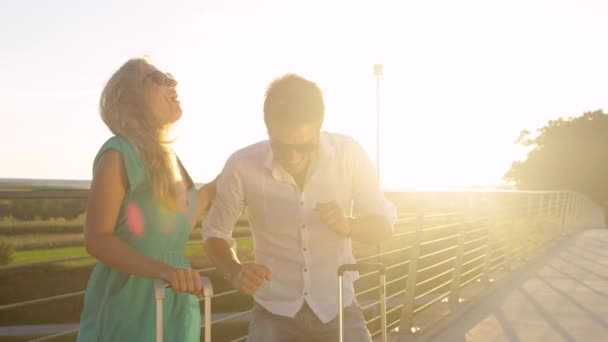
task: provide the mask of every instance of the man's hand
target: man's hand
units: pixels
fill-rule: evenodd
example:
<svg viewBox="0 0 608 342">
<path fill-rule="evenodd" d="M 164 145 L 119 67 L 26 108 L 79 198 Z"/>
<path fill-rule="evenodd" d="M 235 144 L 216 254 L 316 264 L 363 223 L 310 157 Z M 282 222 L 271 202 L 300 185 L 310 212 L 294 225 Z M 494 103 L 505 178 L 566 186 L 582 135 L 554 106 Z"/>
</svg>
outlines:
<svg viewBox="0 0 608 342">
<path fill-rule="evenodd" d="M 324 203 L 318 203 L 315 209 L 319 214 L 322 222 L 333 230 L 340 235 L 350 237 L 352 233 L 352 229 L 349 218 L 346 217 L 342 209 L 336 201 L 332 201 Z"/>
<path fill-rule="evenodd" d="M 264 282 L 264 281 L 271 280 L 271 272 L 266 266 L 259 264 L 252 263 L 254 264 L 242 264 L 241 269 L 238 274 L 233 277 L 231 282 L 234 287 L 244 294 L 253 295 L 257 290 Z"/>
</svg>

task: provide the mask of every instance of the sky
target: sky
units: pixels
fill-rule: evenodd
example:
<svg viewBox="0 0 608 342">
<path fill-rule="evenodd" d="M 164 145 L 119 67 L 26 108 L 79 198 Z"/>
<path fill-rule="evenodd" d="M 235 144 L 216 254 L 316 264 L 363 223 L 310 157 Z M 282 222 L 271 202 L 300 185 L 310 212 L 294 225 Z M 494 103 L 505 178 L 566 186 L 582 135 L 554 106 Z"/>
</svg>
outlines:
<svg viewBox="0 0 608 342">
<path fill-rule="evenodd" d="M 585 111 L 608 108 L 608 19 L 608 2 L 601 0 L 526 0 L 324 1 L 234 0 L 210 1 L 131 1 L 3 0 L 0 5 L 0 178 L 90 179 L 93 158 L 110 133 L 101 120 L 97 111 L 99 96 L 108 78 L 129 58 L 145 55 L 176 77 L 184 115 L 174 129 L 175 149 L 195 182 L 207 182 L 220 172 L 228 156 L 238 149 L 267 138 L 262 109 L 265 88 L 275 78 L 287 73 L 297 73 L 317 83 L 323 91 L 326 104 L 325 130 L 349 135 L 360 141 L 375 166 L 377 105 L 379 109 L 380 180 L 385 189 L 430 189 L 502 184 L 502 177 L 513 161 L 525 158 L 526 150 L 514 143 L 522 129 L 536 130 L 555 118 L 581 115 Z M 373 64 L 383 64 L 383 75 L 375 77 Z"/>
</svg>

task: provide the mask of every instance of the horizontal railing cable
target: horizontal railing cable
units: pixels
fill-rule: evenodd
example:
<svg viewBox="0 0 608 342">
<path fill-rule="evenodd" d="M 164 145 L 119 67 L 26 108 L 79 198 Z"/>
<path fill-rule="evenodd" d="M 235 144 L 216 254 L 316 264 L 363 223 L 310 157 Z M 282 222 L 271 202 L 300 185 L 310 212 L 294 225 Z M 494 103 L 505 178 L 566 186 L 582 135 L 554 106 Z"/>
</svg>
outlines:
<svg viewBox="0 0 608 342">
<path fill-rule="evenodd" d="M 85 256 L 81 256 L 64 258 L 55 259 L 40 261 L 25 263 L 19 263 L 0 266 L 0 271 L 14 269 L 45 265 L 57 263 L 76 261 L 81 260 L 88 259 L 92 259 L 93 257 L 89 255 Z"/>
<path fill-rule="evenodd" d="M 453 268 L 451 268 L 439 274 L 424 280 L 425 281 L 418 282 L 416 285 L 416 287 L 418 287 L 425 284 L 442 277 L 449 273 L 453 272 L 455 269 Z"/>
<path fill-rule="evenodd" d="M 422 232 L 426 233 L 438 230 L 444 230 L 449 228 L 453 228 L 467 224 L 466 223 L 466 221 L 461 221 L 463 222 L 460 222 L 448 224 L 438 226 L 434 226 L 422 229 Z"/>
<path fill-rule="evenodd" d="M 59 300 L 73 297 L 82 296 L 86 291 L 80 291 L 66 294 L 47 297 L 42 298 L 38 299 L 15 303 L 11 304 L 3 305 L 0 306 L 0 311 L 11 309 L 18 308 L 30 305 L 43 303 L 51 301 Z"/>
<path fill-rule="evenodd" d="M 434 298 L 430 301 L 420 306 L 416 309 L 416 313 L 422 312 L 431 306 L 436 303 L 444 300 L 448 297 L 451 292 L 452 291 L 449 291 L 442 294 L 441 294 Z"/>
<path fill-rule="evenodd" d="M 49 335 L 39 338 L 31 340 L 26 341 L 28 342 L 39 342 L 48 341 L 61 337 L 69 336 L 74 335 L 78 333 L 78 329 L 73 329 L 55 334 Z"/>
<path fill-rule="evenodd" d="M 475 248 L 463 253 L 464 258 L 465 257 L 469 257 L 469 256 L 478 252 L 483 251 L 485 250 L 487 246 L 484 245 L 476 248 Z M 464 263 L 466 264 L 469 260 L 468 260 Z"/>
<path fill-rule="evenodd" d="M 211 324 L 215 324 L 233 319 L 233 318 L 245 315 L 251 313 L 252 310 L 248 310 L 240 312 L 224 317 L 214 320 L 213 320 Z"/>
<path fill-rule="evenodd" d="M 421 247 L 430 245 L 436 243 L 446 241 L 460 237 L 459 236 L 459 234 L 453 234 L 446 237 L 444 237 L 420 243 L 420 245 Z"/>
<path fill-rule="evenodd" d="M 454 257 L 449 258 L 438 263 L 436 263 L 434 264 L 421 269 L 417 270 L 417 273 L 421 273 L 437 267 L 438 266 L 448 263 L 455 260 L 456 259 L 455 255 Z"/>
<path fill-rule="evenodd" d="M 453 245 L 455 246 L 448 247 L 441 250 L 435 252 L 431 252 L 423 255 L 418 258 L 419 260 L 423 260 L 427 258 L 445 253 L 458 247 L 459 246 Z"/>
<path fill-rule="evenodd" d="M 428 295 L 434 292 L 439 289 L 444 287 L 452 282 L 451 278 L 450 280 L 447 281 L 425 292 L 424 293 L 417 296 L 416 295 L 416 299 L 419 299 Z M 424 310 L 419 307 L 415 310 L 414 310 L 416 313 L 422 310 Z"/>
<path fill-rule="evenodd" d="M 466 247 L 472 244 L 478 243 L 485 240 L 488 240 L 488 238 L 487 236 L 483 236 L 472 240 L 469 240 L 464 242 L 464 246 Z"/>
<path fill-rule="evenodd" d="M 357 259 L 357 262 L 367 261 L 368 260 L 377 258 L 390 255 L 396 253 L 405 251 L 412 248 L 414 246 L 408 246 L 406 247 L 394 250 L 389 250 L 391 251 L 384 252 L 377 254 L 364 257 Z"/>
</svg>

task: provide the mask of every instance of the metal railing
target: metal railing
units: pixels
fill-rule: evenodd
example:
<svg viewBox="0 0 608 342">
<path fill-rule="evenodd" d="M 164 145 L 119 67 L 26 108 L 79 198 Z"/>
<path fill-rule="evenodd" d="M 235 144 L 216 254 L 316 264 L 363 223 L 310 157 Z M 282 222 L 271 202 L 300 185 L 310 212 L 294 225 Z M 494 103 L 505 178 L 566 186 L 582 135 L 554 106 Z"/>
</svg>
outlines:
<svg viewBox="0 0 608 342">
<path fill-rule="evenodd" d="M 402 214 L 395 227 L 395 233 L 390 240 L 375 247 L 353 243 L 357 262 L 372 261 L 384 264 L 386 275 L 387 321 L 388 330 L 408 334 L 413 334 L 432 326 L 427 316 L 440 317 L 454 311 L 464 300 L 463 291 L 477 287 L 480 291 L 489 286 L 496 276 L 514 271 L 520 263 L 525 263 L 541 254 L 550 243 L 587 226 L 587 213 L 597 206 L 582 194 L 566 191 L 544 192 L 505 191 L 501 192 L 421 192 L 390 194 Z M 356 297 L 363 309 L 372 336 L 379 335 L 379 302 L 369 298 L 378 298 L 379 285 L 372 282 L 371 273 L 361 274 L 356 284 Z M 25 300 L 0 305 L 0 314 L 4 315 L 14 309 L 34 306 L 55 301 L 58 306 L 64 299 L 83 296 L 84 290 L 45 297 Z M 245 309 L 221 314 L 215 310 L 210 324 L 215 327 L 236 322 L 246 323 L 250 310 Z M 90 258 L 83 256 L 1 266 L 0 272 L 8 272 L 31 267 Z M 214 284 L 213 304 L 219 299 L 239 302 L 237 290 Z M 38 195 L 4 191 L 0 199 L 47 198 L 44 192 Z M 31 341 L 47 341 L 77 334 L 76 328 L 38 338 Z M 78 189 L 78 193 L 53 191 L 52 198 L 85 198 L 86 192 Z M 199 270 L 202 275 L 213 278 L 216 271 L 212 266 Z M 244 341 L 245 335 L 231 338 L 232 341 Z M 250 235 L 236 240 L 251 240 Z M 423 315 L 433 311 L 433 315 Z"/>
</svg>

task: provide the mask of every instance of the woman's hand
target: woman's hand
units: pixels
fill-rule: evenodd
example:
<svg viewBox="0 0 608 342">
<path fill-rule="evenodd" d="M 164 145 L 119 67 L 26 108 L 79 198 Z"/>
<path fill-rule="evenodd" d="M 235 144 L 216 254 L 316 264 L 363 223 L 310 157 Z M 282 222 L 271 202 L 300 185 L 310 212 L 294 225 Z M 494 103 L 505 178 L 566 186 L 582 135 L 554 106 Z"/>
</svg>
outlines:
<svg viewBox="0 0 608 342">
<path fill-rule="evenodd" d="M 181 292 L 189 293 L 195 295 L 199 298 L 203 297 L 202 296 L 202 283 L 201 278 L 198 271 L 192 269 L 186 268 L 173 268 L 164 274 L 160 277 L 169 283 L 174 292 L 178 293 Z"/>
</svg>

